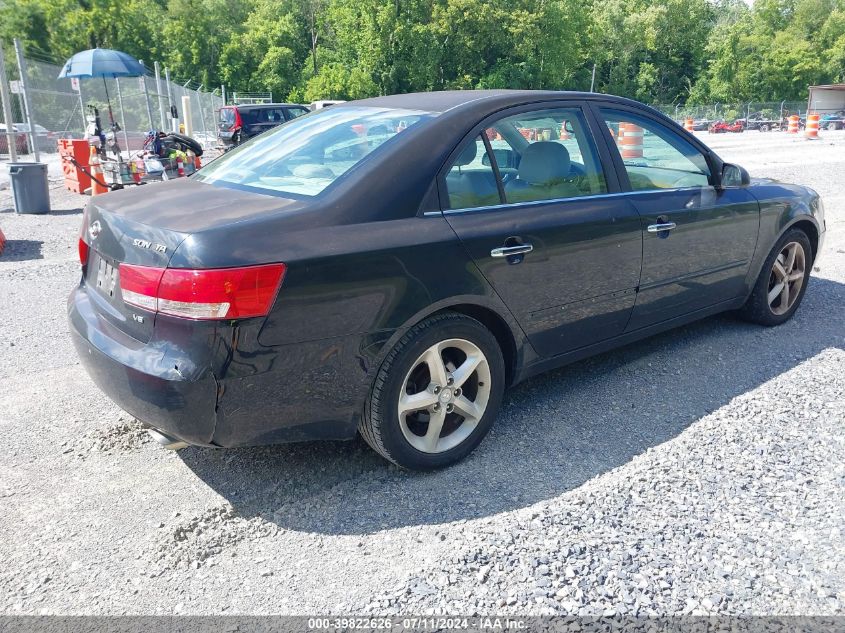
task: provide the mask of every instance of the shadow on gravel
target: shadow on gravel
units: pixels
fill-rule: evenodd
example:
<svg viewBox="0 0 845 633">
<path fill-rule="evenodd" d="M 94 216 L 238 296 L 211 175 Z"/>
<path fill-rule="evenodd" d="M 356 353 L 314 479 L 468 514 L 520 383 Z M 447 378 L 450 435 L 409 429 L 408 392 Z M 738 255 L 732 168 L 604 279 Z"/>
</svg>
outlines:
<svg viewBox="0 0 845 633">
<path fill-rule="evenodd" d="M 506 393 L 502 411 L 490 435 L 467 460 L 447 470 L 429 474 L 407 473 L 381 460 L 360 439 L 352 442 L 312 443 L 252 449 L 223 450 L 185 449 L 179 453 L 187 466 L 245 517 L 260 516 L 286 529 L 332 534 L 366 534 L 389 528 L 481 518 L 556 497 L 674 437 L 707 414 L 830 347 L 845 347 L 845 285 L 814 277 L 801 309 L 791 322 L 776 328 L 765 328 L 719 316 L 589 359 L 527 381 Z"/>
<path fill-rule="evenodd" d="M 43 259 L 42 249 L 43 241 L 37 240 L 8 240 L 0 258 L 0 262 L 34 260 Z"/>
<path fill-rule="evenodd" d="M 65 209 L 54 209 L 50 211 L 49 215 L 58 216 L 81 215 L 83 211 L 82 206 L 77 208 Z"/>
</svg>

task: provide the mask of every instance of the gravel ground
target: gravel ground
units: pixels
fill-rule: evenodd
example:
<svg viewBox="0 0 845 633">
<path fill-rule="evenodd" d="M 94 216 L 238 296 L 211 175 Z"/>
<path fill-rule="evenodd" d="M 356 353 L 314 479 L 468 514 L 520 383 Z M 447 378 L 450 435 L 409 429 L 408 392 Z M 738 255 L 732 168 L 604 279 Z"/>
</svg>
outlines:
<svg viewBox="0 0 845 633">
<path fill-rule="evenodd" d="M 386 613 L 641 614 L 845 614 L 845 234 L 845 133 L 825 133 L 819 142 L 752 132 L 707 138 L 725 159 L 745 165 L 753 174 L 809 184 L 824 196 L 828 214 L 827 244 L 797 318 L 777 329 L 764 329 L 719 316 L 538 377 L 510 391 L 490 437 L 467 461 L 441 473 L 405 474 L 379 459 L 360 441 L 221 451 L 190 448 L 176 453 L 158 449 L 132 420 L 97 391 L 77 362 L 68 338 L 63 302 L 79 275 L 75 249 L 84 198 L 65 192 L 57 179 L 51 182 L 55 212 L 47 216 L 15 216 L 8 191 L 0 190 L 0 225 L 10 242 L 0 261 L 0 293 L 7 309 L 0 323 L 0 433 L 0 614 L 243 614 Z"/>
</svg>

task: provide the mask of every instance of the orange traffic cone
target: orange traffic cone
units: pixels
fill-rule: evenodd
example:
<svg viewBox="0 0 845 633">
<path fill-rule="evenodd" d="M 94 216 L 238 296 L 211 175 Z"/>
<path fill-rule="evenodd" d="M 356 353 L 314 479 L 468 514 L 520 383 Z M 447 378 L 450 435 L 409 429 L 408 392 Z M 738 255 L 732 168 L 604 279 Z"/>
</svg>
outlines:
<svg viewBox="0 0 845 633">
<path fill-rule="evenodd" d="M 133 181 L 136 185 L 141 183 L 141 177 L 135 161 L 131 161 L 130 164 L 130 170 L 132 177 Z"/>
<path fill-rule="evenodd" d="M 177 161 L 177 173 L 178 177 L 184 177 L 185 175 L 184 165 L 183 160 L 181 156 L 177 156 L 176 163 Z"/>
<path fill-rule="evenodd" d="M 684 129 L 690 133 L 694 132 L 694 120 L 691 118 L 686 118 L 684 124 Z"/>
<path fill-rule="evenodd" d="M 792 134 L 798 134 L 799 130 L 799 126 L 800 118 L 798 115 L 791 115 L 788 119 L 788 124 L 787 133 Z"/>
<path fill-rule="evenodd" d="M 6 242 L 6 238 L 1 228 L 0 231 L 0 253 L 1 255 L 5 247 Z"/>
<path fill-rule="evenodd" d="M 566 121 L 564 121 L 564 122 L 561 126 L 559 136 L 560 140 L 570 140 L 571 137 L 566 128 Z"/>
</svg>

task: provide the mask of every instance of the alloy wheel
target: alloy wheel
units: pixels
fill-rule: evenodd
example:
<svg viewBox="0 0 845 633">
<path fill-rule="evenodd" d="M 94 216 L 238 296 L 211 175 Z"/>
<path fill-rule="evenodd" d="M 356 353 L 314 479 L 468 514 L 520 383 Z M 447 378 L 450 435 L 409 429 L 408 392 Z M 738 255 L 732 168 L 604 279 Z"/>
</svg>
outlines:
<svg viewBox="0 0 845 633">
<path fill-rule="evenodd" d="M 486 410 L 491 391 L 491 374 L 488 360 L 477 345 L 465 339 L 448 339 L 431 346 L 422 353 L 413 364 L 403 383 L 398 404 L 399 423 L 405 439 L 416 449 L 425 453 L 442 453 L 459 445 L 468 438 L 481 420 Z"/>
<path fill-rule="evenodd" d="M 797 242 L 790 242 L 785 245 L 774 262 L 771 273 L 768 288 L 768 301 L 770 309 L 774 315 L 781 315 L 787 312 L 794 304 L 799 295 L 804 282 L 806 258 L 803 246 Z"/>
</svg>

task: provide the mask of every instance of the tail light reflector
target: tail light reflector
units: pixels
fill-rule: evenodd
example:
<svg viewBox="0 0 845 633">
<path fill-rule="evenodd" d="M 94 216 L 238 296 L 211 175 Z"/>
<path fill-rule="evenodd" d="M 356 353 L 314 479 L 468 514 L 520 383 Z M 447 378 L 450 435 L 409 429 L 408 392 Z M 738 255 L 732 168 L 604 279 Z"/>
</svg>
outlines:
<svg viewBox="0 0 845 633">
<path fill-rule="evenodd" d="M 81 236 L 78 241 L 78 249 L 79 259 L 82 266 L 86 265 L 88 260 L 90 247 L 84 240 Z"/>
<path fill-rule="evenodd" d="M 277 264 L 221 269 L 166 269 L 124 264 L 120 264 L 120 282 L 123 298 L 126 303 L 159 313 L 192 319 L 235 319 L 266 316 L 269 311 L 281 285 L 286 268 L 284 264 Z"/>
</svg>

